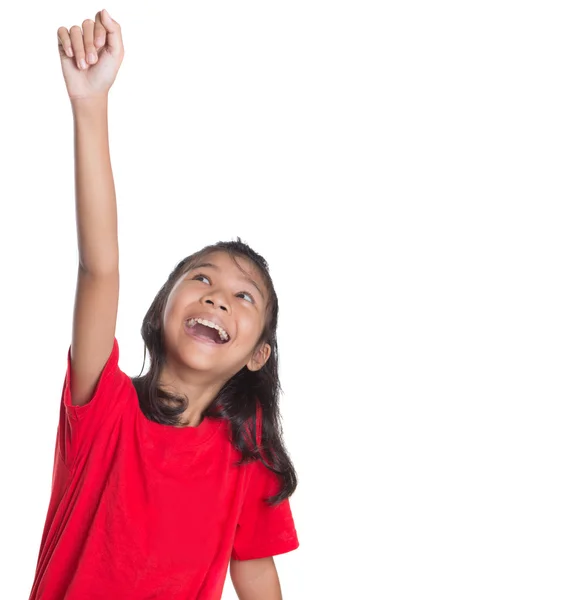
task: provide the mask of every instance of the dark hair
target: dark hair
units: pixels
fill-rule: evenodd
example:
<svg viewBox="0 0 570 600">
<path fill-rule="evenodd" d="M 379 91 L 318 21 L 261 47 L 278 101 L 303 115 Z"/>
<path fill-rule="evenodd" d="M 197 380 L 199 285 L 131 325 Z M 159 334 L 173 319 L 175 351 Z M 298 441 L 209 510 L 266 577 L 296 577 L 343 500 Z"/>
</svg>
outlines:
<svg viewBox="0 0 570 600">
<path fill-rule="evenodd" d="M 237 466 L 257 459 L 279 476 L 282 484 L 280 492 L 266 500 L 269 504 L 275 505 L 292 495 L 297 486 L 297 475 L 283 442 L 279 398 L 281 388 L 278 372 L 278 352 L 276 334 L 278 315 L 278 301 L 266 261 L 238 237 L 237 241 L 221 242 L 207 246 L 179 262 L 155 297 L 143 320 L 141 332 L 145 345 L 145 361 L 147 349 L 150 357 L 150 368 L 145 375 L 131 378 L 138 395 L 140 407 L 147 418 L 158 423 L 169 425 L 180 425 L 180 415 L 187 409 L 188 401 L 187 396 L 179 396 L 161 389 L 158 384 L 161 368 L 166 360 L 164 334 L 162 325 L 165 307 L 171 291 L 179 278 L 213 252 L 222 251 L 228 253 L 240 268 L 235 256 L 246 258 L 254 264 L 261 274 L 269 294 L 266 310 L 264 328 L 255 347 L 264 342 L 271 346 L 270 356 L 262 368 L 252 372 L 245 366 L 226 382 L 212 402 L 203 413 L 204 417 L 226 420 L 230 422 L 232 443 L 241 454 Z M 260 412 L 262 424 L 256 423 Z M 258 427 L 262 427 L 259 441 Z"/>
</svg>

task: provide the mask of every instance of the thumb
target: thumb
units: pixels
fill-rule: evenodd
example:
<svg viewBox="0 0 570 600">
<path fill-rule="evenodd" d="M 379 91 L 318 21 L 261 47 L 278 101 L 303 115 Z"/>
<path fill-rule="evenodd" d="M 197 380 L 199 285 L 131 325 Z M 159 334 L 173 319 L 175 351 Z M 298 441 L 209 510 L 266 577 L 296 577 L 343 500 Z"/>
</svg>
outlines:
<svg viewBox="0 0 570 600">
<path fill-rule="evenodd" d="M 101 10 L 101 22 L 106 31 L 106 41 L 112 55 L 116 55 L 122 52 L 123 48 L 122 34 L 120 25 L 112 19 L 106 9 Z"/>
</svg>

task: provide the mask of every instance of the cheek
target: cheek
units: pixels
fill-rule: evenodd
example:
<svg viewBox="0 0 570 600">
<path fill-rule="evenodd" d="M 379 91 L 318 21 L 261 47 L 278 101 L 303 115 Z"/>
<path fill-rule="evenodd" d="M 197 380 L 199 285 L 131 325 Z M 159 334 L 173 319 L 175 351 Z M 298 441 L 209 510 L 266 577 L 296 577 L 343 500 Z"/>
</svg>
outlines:
<svg viewBox="0 0 570 600">
<path fill-rule="evenodd" d="M 246 319 L 245 317 L 242 322 L 242 330 L 247 336 L 247 337 L 252 339 L 252 341 L 256 341 L 262 331 L 263 325 L 256 316 L 252 315 L 248 315 Z"/>
<path fill-rule="evenodd" d="M 180 325 L 190 305 L 192 305 L 199 300 L 199 291 L 190 289 L 183 284 L 181 287 L 175 289 L 171 294 L 166 304 L 164 313 L 163 322 L 165 328 L 169 326 L 176 327 Z"/>
<path fill-rule="evenodd" d="M 177 315 L 179 311 L 179 299 L 178 294 L 170 297 L 165 307 L 163 319 L 163 324 L 165 328 L 175 320 Z"/>
</svg>

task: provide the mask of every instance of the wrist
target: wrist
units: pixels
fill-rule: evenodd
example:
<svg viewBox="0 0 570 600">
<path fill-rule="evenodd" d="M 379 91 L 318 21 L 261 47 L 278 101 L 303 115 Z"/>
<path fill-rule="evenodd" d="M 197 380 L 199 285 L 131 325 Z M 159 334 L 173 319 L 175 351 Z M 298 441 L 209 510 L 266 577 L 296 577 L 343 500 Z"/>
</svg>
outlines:
<svg viewBox="0 0 570 600">
<path fill-rule="evenodd" d="M 70 99 L 74 115 L 80 114 L 85 112 L 89 113 L 93 112 L 106 111 L 108 106 L 108 96 L 106 95 L 77 98 Z"/>
</svg>

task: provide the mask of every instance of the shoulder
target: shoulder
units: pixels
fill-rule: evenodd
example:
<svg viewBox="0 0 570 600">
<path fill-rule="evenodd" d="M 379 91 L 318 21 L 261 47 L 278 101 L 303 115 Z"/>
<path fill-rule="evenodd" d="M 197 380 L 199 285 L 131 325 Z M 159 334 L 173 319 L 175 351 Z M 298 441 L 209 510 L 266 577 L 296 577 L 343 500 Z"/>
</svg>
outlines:
<svg viewBox="0 0 570 600">
<path fill-rule="evenodd" d="M 88 401 L 81 405 L 73 405 L 71 395 L 71 381 L 73 374 L 71 360 L 71 347 L 67 352 L 67 366 L 62 399 L 67 412 L 72 419 L 79 420 L 88 415 L 113 407 L 118 399 L 129 397 L 136 393 L 131 378 L 122 371 L 119 366 L 119 344 L 115 337 L 112 349 L 100 374 Z"/>
</svg>

